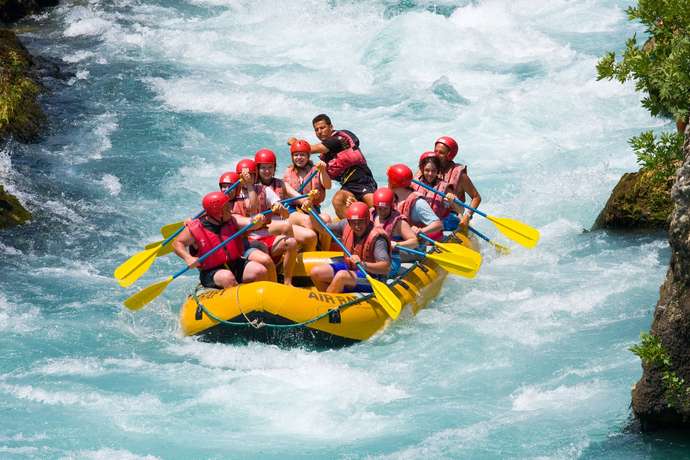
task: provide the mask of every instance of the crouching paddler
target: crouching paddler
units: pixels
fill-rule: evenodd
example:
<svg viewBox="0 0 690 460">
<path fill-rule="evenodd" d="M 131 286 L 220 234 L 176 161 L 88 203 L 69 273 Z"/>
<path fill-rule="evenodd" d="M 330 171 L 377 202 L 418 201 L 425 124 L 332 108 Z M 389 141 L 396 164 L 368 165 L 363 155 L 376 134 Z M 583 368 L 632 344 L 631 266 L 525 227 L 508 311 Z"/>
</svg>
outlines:
<svg viewBox="0 0 690 460">
<path fill-rule="evenodd" d="M 209 252 L 219 244 L 237 232 L 240 228 L 231 211 L 235 190 L 229 196 L 222 192 L 211 192 L 204 196 L 202 203 L 205 214 L 198 218 L 185 223 L 185 228 L 172 244 L 175 252 L 189 267 L 197 267 L 200 272 L 200 282 L 204 287 L 221 289 L 235 286 L 240 283 L 268 280 L 268 274 L 275 271 L 275 267 L 266 266 L 273 263 L 270 258 L 259 251 L 250 251 L 245 254 L 246 242 L 244 237 L 237 238 L 215 252 L 199 265 L 198 259 Z"/>
<path fill-rule="evenodd" d="M 333 293 L 346 292 L 372 292 L 371 286 L 367 280 L 365 273 L 356 268 L 357 263 L 361 263 L 364 269 L 372 276 L 378 279 L 385 279 L 390 270 L 391 260 L 391 248 L 390 241 L 384 229 L 374 225 L 368 206 L 362 202 L 353 202 L 345 211 L 346 219 L 333 224 L 327 224 L 335 235 L 342 239 L 343 244 L 352 254 L 351 258 L 346 257 L 344 262 L 338 262 L 316 266 L 310 271 L 310 276 L 314 284 L 319 290 Z"/>
</svg>

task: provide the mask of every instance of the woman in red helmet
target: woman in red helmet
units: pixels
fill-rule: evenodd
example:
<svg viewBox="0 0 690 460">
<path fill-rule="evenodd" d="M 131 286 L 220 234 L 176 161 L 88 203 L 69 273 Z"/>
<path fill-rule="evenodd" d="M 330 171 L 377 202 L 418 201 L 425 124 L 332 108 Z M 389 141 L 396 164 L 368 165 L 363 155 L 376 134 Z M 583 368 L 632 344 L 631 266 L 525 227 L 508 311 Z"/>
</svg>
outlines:
<svg viewBox="0 0 690 460">
<path fill-rule="evenodd" d="M 459 150 L 457 142 L 452 138 L 448 136 L 442 136 L 436 140 L 434 147 L 434 151 L 440 159 L 441 165 L 440 175 L 443 180 L 449 184 L 457 198 L 464 202 L 466 201 L 465 194 L 469 195 L 471 202 L 470 207 L 477 208 L 481 202 L 481 197 L 468 175 L 466 166 L 453 162 Z M 462 215 L 460 224 L 463 228 L 467 227 L 472 217 L 473 212 L 469 210 Z M 450 231 L 455 229 L 446 228 Z"/>
<path fill-rule="evenodd" d="M 314 164 L 310 158 L 310 144 L 304 140 L 297 140 L 290 145 L 292 164 L 288 166 L 283 176 L 283 180 L 288 187 L 288 191 L 292 190 L 299 194 L 314 193 L 311 197 L 297 200 L 296 206 L 312 206 L 324 222 L 331 223 L 330 215 L 321 212 L 320 205 L 325 199 L 327 190 L 331 188 L 331 180 L 326 171 L 326 164 L 319 160 Z M 298 225 L 314 231 L 318 234 L 320 246 L 324 251 L 330 249 L 330 235 L 306 212 L 295 212 L 290 214 L 289 221 L 294 225 Z M 304 180 L 316 171 L 316 175 L 305 185 Z"/>
<path fill-rule="evenodd" d="M 255 183 L 258 168 L 253 160 L 243 159 L 236 165 L 236 171 L 242 175 L 243 187 L 233 209 L 234 213 L 247 218 L 270 209 L 276 214 L 280 215 L 283 219 L 274 219 L 270 216 L 263 216 L 257 229 L 252 230 L 248 235 L 250 246 L 260 249 L 271 256 L 275 262 L 283 259 L 283 268 L 284 284 L 292 285 L 292 275 L 296 261 L 297 251 L 297 242 L 292 231 L 292 226 L 286 219 L 289 213 L 276 196 L 270 196 L 269 188 Z"/>
<path fill-rule="evenodd" d="M 338 217 L 342 219 L 348 203 L 356 200 L 365 202 L 369 206 L 373 205 L 373 193 L 378 187 L 371 171 L 359 147 L 359 140 L 355 134 L 348 130 L 334 130 L 330 118 L 325 114 L 320 114 L 313 118 L 312 123 L 315 133 L 320 142 L 310 146 L 311 153 L 319 153 L 321 158 L 327 165 L 327 172 L 331 178 L 341 184 L 341 189 L 333 196 L 332 203 Z M 298 139 L 292 137 L 287 140 L 290 145 Z"/>
<path fill-rule="evenodd" d="M 393 191 L 386 187 L 381 187 L 375 191 L 373 196 L 374 204 L 372 215 L 374 225 L 383 228 L 389 238 L 393 250 L 397 246 L 401 246 L 416 249 L 419 245 L 418 239 L 407 220 L 397 210 L 395 206 L 395 195 Z M 401 260 L 394 250 L 391 260 L 391 269 L 389 273 L 389 277 L 394 277 L 398 275 L 401 263 Z"/>
<path fill-rule="evenodd" d="M 345 219 L 333 224 L 329 224 L 329 228 L 340 238 L 345 246 L 352 254 L 351 258 L 346 257 L 344 261 L 321 265 L 311 269 L 310 276 L 314 284 L 319 290 L 333 293 L 344 292 L 372 292 L 371 286 L 362 272 L 356 267 L 356 263 L 361 263 L 368 273 L 375 278 L 385 279 L 390 270 L 391 248 L 389 239 L 384 229 L 374 225 L 367 205 L 362 202 L 354 202 L 346 210 Z"/>
<path fill-rule="evenodd" d="M 257 185 L 264 187 L 259 193 L 265 193 L 268 206 L 285 199 L 300 195 L 297 191 L 284 181 L 275 177 L 277 163 L 275 153 L 268 149 L 261 149 L 256 152 L 254 161 L 258 170 L 258 178 Z M 291 226 L 290 231 L 303 251 L 311 251 L 315 250 L 317 242 L 316 232 L 308 227 L 289 221 L 289 217 L 289 213 L 282 212 L 275 215 L 272 220 L 277 221 L 288 220 L 280 225 L 269 225 L 269 230 L 274 235 L 283 234 L 287 231 L 284 223 Z"/>
<path fill-rule="evenodd" d="M 440 177 L 440 160 L 434 152 L 429 151 L 422 154 L 419 160 L 419 170 L 417 174 L 418 180 L 446 194 L 445 198 L 414 183 L 411 186 L 413 190 L 425 198 L 436 215 L 445 223 L 450 216 L 452 210 L 456 213 L 462 214 L 462 207 L 452 201 L 456 197 L 451 186 Z M 456 217 L 453 229 L 458 225 L 459 220 Z"/>
<path fill-rule="evenodd" d="M 411 186 L 412 182 L 413 174 L 412 170 L 404 164 L 395 164 L 388 168 L 387 173 L 389 187 L 395 193 L 397 201 L 397 209 L 409 222 L 414 233 L 423 232 L 435 240 L 440 240 L 443 236 L 443 224 L 423 196 L 414 191 Z"/>
<path fill-rule="evenodd" d="M 209 252 L 219 244 L 231 236 L 239 230 L 240 225 L 231 212 L 230 200 L 223 192 L 212 192 L 204 196 L 202 203 L 205 214 L 199 218 L 186 222 L 185 228 L 172 243 L 174 251 L 190 267 L 197 267 L 200 271 L 200 282 L 204 287 L 220 289 L 235 286 L 240 283 L 245 283 L 264 280 L 270 280 L 270 265 L 274 263 L 260 254 L 245 253 L 245 237 L 239 237 L 215 252 L 199 265 L 198 259 Z"/>
</svg>

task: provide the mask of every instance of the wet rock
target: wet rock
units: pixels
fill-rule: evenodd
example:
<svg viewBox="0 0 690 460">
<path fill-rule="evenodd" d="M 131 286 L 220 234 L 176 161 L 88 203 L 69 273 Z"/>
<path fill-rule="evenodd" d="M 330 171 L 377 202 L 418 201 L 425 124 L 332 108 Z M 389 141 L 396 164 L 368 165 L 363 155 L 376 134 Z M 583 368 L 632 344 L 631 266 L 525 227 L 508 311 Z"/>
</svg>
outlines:
<svg viewBox="0 0 690 460">
<path fill-rule="evenodd" d="M 638 172 L 624 174 L 613 190 L 604 208 L 595 221 L 593 229 L 634 230 L 655 230 L 668 228 L 673 207 L 673 201 L 671 197 L 671 189 L 676 177 L 670 177 L 661 184 L 653 179 L 654 172 L 643 169 Z"/>
<path fill-rule="evenodd" d="M 0 0 L 0 22 L 9 23 L 13 23 L 26 16 L 37 13 L 47 7 L 57 6 L 59 0 Z"/>
<path fill-rule="evenodd" d="M 678 172 L 671 194 L 675 207 L 672 213 L 669 230 L 669 240 L 672 251 L 670 266 L 657 303 L 650 332 L 659 339 L 670 358 L 672 372 L 685 381 L 683 392 L 690 386 L 690 309 L 690 130 L 686 127 L 684 148 L 685 160 Z M 632 408 L 643 430 L 674 429 L 690 429 L 690 405 L 687 400 L 682 404 L 667 400 L 667 385 L 663 378 L 663 369 L 658 365 L 643 365 L 643 375 L 632 389 Z"/>
<path fill-rule="evenodd" d="M 12 135 L 15 139 L 24 142 L 32 141 L 36 139 L 45 120 L 45 116 L 37 100 L 42 88 L 33 72 L 34 63 L 30 55 L 17 38 L 14 33 L 8 30 L 0 30 L 0 140 Z"/>
<path fill-rule="evenodd" d="M 31 219 L 31 215 L 20 203 L 17 198 L 6 192 L 1 184 L 0 186 L 0 228 L 5 228 L 21 224 Z"/>
</svg>

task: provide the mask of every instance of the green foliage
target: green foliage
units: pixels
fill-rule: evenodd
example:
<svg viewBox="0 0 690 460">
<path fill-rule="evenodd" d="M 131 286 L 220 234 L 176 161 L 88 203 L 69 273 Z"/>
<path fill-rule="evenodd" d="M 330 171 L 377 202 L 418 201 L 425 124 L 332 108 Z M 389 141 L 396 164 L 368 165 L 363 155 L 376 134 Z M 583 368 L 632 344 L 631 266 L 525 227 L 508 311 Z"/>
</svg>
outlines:
<svg viewBox="0 0 690 460">
<path fill-rule="evenodd" d="M 676 170 L 683 158 L 683 143 L 684 139 L 681 134 L 674 132 L 666 132 L 661 134 L 658 139 L 651 130 L 644 132 L 632 138 L 628 141 L 636 154 L 638 162 L 642 167 L 653 171 L 653 179 L 658 183 L 664 182 L 674 175 Z"/>
<path fill-rule="evenodd" d="M 606 53 L 597 63 L 597 79 L 615 79 L 620 82 L 634 81 L 636 90 L 643 93 L 642 104 L 654 116 L 660 116 L 687 122 L 690 111 L 690 0 L 638 0 L 637 5 L 627 8 L 628 20 L 641 22 L 649 39 L 640 45 L 635 34 L 627 40 L 621 59 L 617 60 L 616 52 Z M 662 134 L 657 141 L 650 130 L 629 140 L 641 165 L 655 171 L 654 178 L 659 185 L 673 175 L 678 165 L 677 160 L 682 160 L 682 140 L 680 136 L 669 133 Z"/>
<path fill-rule="evenodd" d="M 640 358 L 645 365 L 652 366 L 658 366 L 662 373 L 662 381 L 664 388 L 664 395 L 668 406 L 679 410 L 690 411 L 690 388 L 685 383 L 684 379 L 678 376 L 672 369 L 672 364 L 671 359 L 658 337 L 647 333 L 641 333 L 641 343 L 630 347 L 629 350 Z"/>
<path fill-rule="evenodd" d="M 635 83 L 636 90 L 645 93 L 642 103 L 654 116 L 668 116 L 678 120 L 686 120 L 690 109 L 690 0 L 639 0 L 637 6 L 632 6 L 627 9 L 628 18 L 632 21 L 638 21 L 644 25 L 649 38 L 644 44 L 640 45 L 635 35 L 627 40 L 621 60 L 617 61 L 615 53 L 610 52 L 600 59 L 597 65 L 598 79 L 616 79 L 622 83 L 632 79 Z"/>
</svg>

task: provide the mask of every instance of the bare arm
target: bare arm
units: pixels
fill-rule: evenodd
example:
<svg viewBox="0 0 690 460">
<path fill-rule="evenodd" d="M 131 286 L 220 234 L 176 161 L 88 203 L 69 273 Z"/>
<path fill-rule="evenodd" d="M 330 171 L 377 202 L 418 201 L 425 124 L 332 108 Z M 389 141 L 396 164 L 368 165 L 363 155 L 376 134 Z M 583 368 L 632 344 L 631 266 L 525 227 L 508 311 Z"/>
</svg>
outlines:
<svg viewBox="0 0 690 460">
<path fill-rule="evenodd" d="M 319 179 L 323 187 L 327 190 L 332 187 L 332 182 L 330 177 L 327 172 L 326 163 L 320 160 L 315 165 L 319 172 Z"/>
<path fill-rule="evenodd" d="M 195 241 L 188 228 L 185 228 L 172 243 L 172 246 L 175 253 L 178 256 L 185 262 L 187 266 L 194 267 L 198 259 L 197 257 L 192 256 L 187 247 L 194 245 Z"/>
<path fill-rule="evenodd" d="M 412 230 L 409 224 L 405 219 L 401 219 L 396 226 L 393 232 L 401 235 L 402 241 L 397 242 L 393 241 L 392 244 L 395 246 L 401 246 L 414 249 L 419 245 L 418 240 L 416 234 Z"/>
<path fill-rule="evenodd" d="M 463 174 L 460 179 L 460 182 L 462 186 L 464 191 L 470 196 L 471 200 L 470 206 L 476 209 L 480 205 L 481 201 L 481 197 L 479 193 L 468 176 L 467 174 Z M 464 215 L 460 224 L 467 225 L 474 211 L 468 211 Z"/>
</svg>

